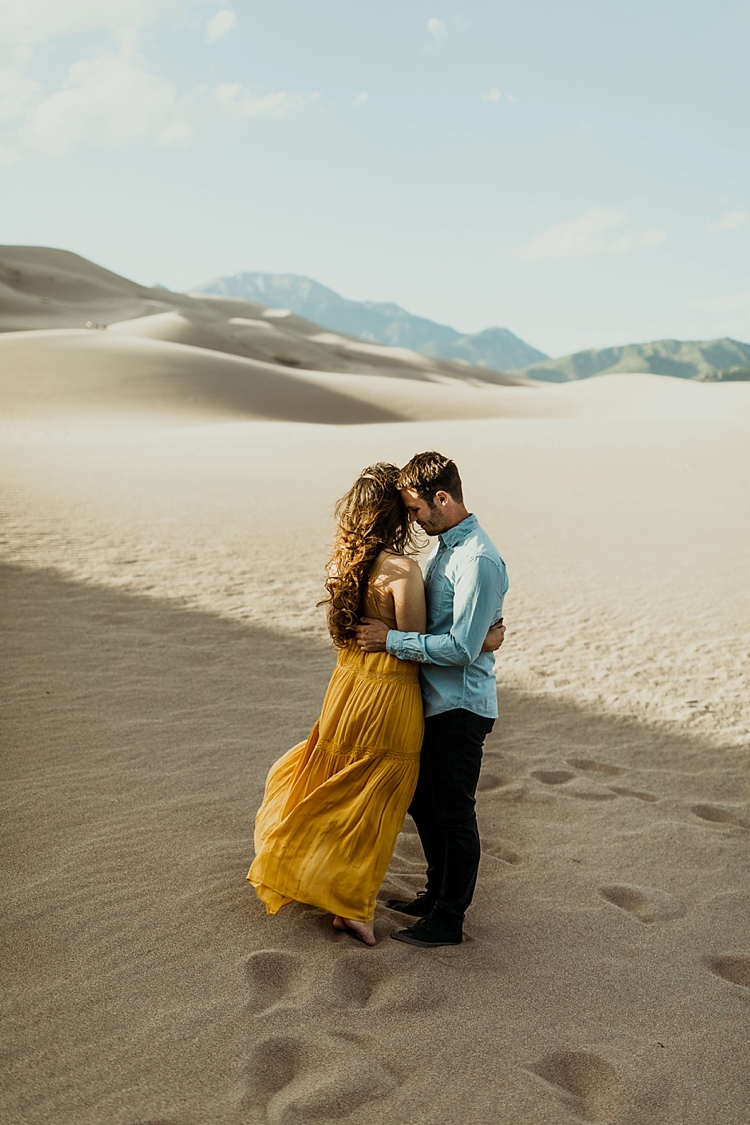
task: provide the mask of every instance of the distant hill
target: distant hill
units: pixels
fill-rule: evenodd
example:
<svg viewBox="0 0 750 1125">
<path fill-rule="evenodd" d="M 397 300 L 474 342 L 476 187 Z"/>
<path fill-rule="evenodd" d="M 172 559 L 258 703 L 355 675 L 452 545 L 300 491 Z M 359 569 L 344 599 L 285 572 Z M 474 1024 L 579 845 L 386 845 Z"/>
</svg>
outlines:
<svg viewBox="0 0 750 1125">
<path fill-rule="evenodd" d="M 601 349 L 590 349 L 557 359 L 550 359 L 529 365 L 513 372 L 538 380 L 562 382 L 589 378 L 596 375 L 640 372 L 706 380 L 713 379 L 718 372 L 750 366 L 750 345 L 726 337 L 710 341 L 689 341 L 665 340 Z"/>
<path fill-rule="evenodd" d="M 695 376 L 698 381 L 707 382 L 750 382 L 750 366 L 742 367 L 738 365 L 728 369 Z"/>
<path fill-rule="evenodd" d="M 396 304 L 349 300 L 309 278 L 297 275 L 244 272 L 200 286 L 195 292 L 254 300 L 269 306 L 282 307 L 317 323 L 367 341 L 410 348 L 424 355 L 443 359 L 462 360 L 471 364 L 501 371 L 528 365 L 547 358 L 544 353 L 529 345 L 505 328 L 489 328 L 475 334 L 464 335 L 452 328 L 412 314 Z"/>
</svg>

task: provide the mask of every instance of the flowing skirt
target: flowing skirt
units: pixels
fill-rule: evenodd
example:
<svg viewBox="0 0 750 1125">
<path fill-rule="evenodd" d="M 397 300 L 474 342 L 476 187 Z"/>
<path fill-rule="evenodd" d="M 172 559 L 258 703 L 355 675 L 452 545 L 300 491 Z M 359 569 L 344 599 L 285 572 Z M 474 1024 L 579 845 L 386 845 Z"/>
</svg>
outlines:
<svg viewBox="0 0 750 1125">
<path fill-rule="evenodd" d="M 375 902 L 416 785 L 424 723 L 417 665 L 384 653 L 365 654 L 352 642 L 340 654 L 325 696 L 321 714 L 307 740 L 292 748 L 272 766 L 267 779 L 264 798 L 255 821 L 255 857 L 247 877 L 271 914 L 294 899 L 358 921 L 372 920 Z"/>
</svg>

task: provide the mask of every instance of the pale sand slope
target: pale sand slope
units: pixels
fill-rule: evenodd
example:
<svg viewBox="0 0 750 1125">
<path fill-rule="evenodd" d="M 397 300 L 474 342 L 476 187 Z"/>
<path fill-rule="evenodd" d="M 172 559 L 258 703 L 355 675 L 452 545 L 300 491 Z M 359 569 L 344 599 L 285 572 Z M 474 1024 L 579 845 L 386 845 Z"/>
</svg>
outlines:
<svg viewBox="0 0 750 1125">
<path fill-rule="evenodd" d="M 165 289 L 143 287 L 68 251 L 42 247 L 0 246 L 0 333 L 20 331 L 70 329 L 79 331 L 90 325 L 117 335 L 179 344 L 190 349 L 219 352 L 274 365 L 327 371 L 383 374 L 391 378 L 429 380 L 435 377 L 448 377 L 484 385 L 532 386 L 525 377 L 492 371 L 460 361 L 449 361 L 426 357 L 409 349 L 362 342 L 357 338 L 331 332 L 284 309 L 270 308 L 254 301 L 203 294 L 175 293 Z"/>
<path fill-rule="evenodd" d="M 745 1125 L 750 1118 L 750 944 L 748 738 L 748 426 L 738 397 L 733 409 L 711 406 L 712 419 L 689 421 L 647 378 L 623 405 L 602 379 L 578 386 L 566 409 L 600 416 L 340 426 L 253 422 L 176 426 L 126 424 L 109 405 L 100 428 L 39 415 L 7 429 L 3 452 L 6 710 L 6 1024 L 9 1040 L 4 1119 L 36 1125 L 221 1125 L 371 1122 L 377 1125 L 555 1125 L 582 1120 L 639 1125 Z M 321 911 L 296 905 L 269 919 L 243 880 L 251 854 L 252 820 L 269 763 L 306 733 L 316 716 L 333 659 L 315 609 L 334 500 L 364 464 L 434 447 L 457 457 L 470 501 L 510 566 L 509 637 L 498 661 L 501 718 L 488 744 L 479 809 L 485 849 L 478 891 L 462 948 L 421 952 L 386 939 L 404 919 L 380 907 L 373 951 L 334 931 Z M 381 897 L 421 886 L 422 859 L 408 820 Z"/>
<path fill-rule="evenodd" d="M 13 424 L 58 426 L 87 420 L 98 425 L 130 423 L 168 425 L 237 419 L 287 420 L 344 425 L 379 422 L 508 417 L 595 417 L 683 419 L 750 418 L 750 390 L 746 384 L 707 385 L 655 375 L 612 375 L 571 385 L 539 386 L 504 386 L 420 370 L 410 378 L 383 374 L 295 369 L 161 337 L 163 317 L 152 316 L 139 323 L 144 332 L 105 332 L 65 329 L 0 334 L 0 416 Z M 156 326 L 155 335 L 144 331 Z"/>
</svg>

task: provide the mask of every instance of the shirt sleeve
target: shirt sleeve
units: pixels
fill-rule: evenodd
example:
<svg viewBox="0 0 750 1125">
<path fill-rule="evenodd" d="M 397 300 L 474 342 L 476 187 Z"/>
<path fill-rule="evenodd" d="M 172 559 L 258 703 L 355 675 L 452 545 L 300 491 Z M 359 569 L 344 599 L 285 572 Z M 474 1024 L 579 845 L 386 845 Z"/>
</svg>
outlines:
<svg viewBox="0 0 750 1125">
<path fill-rule="evenodd" d="M 386 640 L 386 648 L 389 653 L 403 660 L 447 666 L 466 666 L 474 662 L 478 657 L 490 626 L 502 614 L 502 604 L 508 583 L 503 570 L 491 558 L 479 556 L 467 561 L 459 574 L 454 587 L 453 622 L 449 633 L 436 635 L 390 630 Z"/>
</svg>

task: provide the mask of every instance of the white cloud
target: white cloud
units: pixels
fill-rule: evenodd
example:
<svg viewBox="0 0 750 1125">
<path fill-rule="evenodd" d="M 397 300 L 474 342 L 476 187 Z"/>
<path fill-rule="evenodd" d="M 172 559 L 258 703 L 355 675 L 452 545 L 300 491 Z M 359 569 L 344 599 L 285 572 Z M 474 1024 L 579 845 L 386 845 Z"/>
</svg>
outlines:
<svg viewBox="0 0 750 1125">
<path fill-rule="evenodd" d="M 0 42 L 7 48 L 37 44 L 55 36 L 101 28 L 119 30 L 136 28 L 154 20 L 168 7 L 174 7 L 174 0 L 81 0 L 3 0 L 0 4 Z"/>
<path fill-rule="evenodd" d="M 181 94 L 167 78 L 152 71 L 136 49 L 142 27 L 169 11 L 178 13 L 208 4 L 207 0 L 0 0 L 0 44 L 8 49 L 11 65 L 0 69 L 0 122 L 7 122 L 5 135 L 0 137 L 0 164 L 7 164 L 33 153 L 59 158 L 81 144 L 120 146 L 145 141 L 158 145 L 186 145 L 198 127 L 221 115 L 239 121 L 258 118 L 282 119 L 319 99 L 317 94 L 302 95 L 286 92 L 256 95 L 238 84 L 218 85 L 213 92 L 203 85 Z M 36 46 L 45 40 L 84 31 L 105 32 L 109 46 L 71 66 L 63 83 L 46 94 L 41 85 L 23 73 Z M 206 38 L 213 43 L 238 23 L 233 9 L 213 6 L 215 13 L 206 26 Z"/>
<path fill-rule="evenodd" d="M 642 247 L 658 245 L 666 239 L 666 233 L 659 230 L 648 230 L 619 233 L 629 220 L 628 212 L 602 208 L 594 208 L 571 220 L 553 225 L 516 251 L 516 256 L 528 262 L 630 253 Z"/>
<path fill-rule="evenodd" d="M 354 106 L 358 106 L 367 104 L 369 100 L 368 94 L 365 90 L 356 95 L 351 104 Z"/>
<path fill-rule="evenodd" d="M 0 139 L 0 166 L 6 166 L 21 159 L 23 154 L 18 147 L 12 143 L 7 143 L 2 139 Z"/>
<path fill-rule="evenodd" d="M 710 232 L 720 232 L 739 229 L 747 225 L 750 220 L 750 213 L 744 210 L 737 210 L 725 214 L 716 221 L 706 224 L 706 230 Z"/>
<path fill-rule="evenodd" d="M 513 104 L 517 103 L 519 99 L 518 98 L 517 96 L 513 94 L 509 94 L 507 97 L 508 102 Z"/>
<path fill-rule="evenodd" d="M 15 112 L 36 95 L 36 103 L 26 109 L 23 124 L 12 134 L 0 138 L 0 163 L 8 164 L 33 151 L 51 157 L 61 157 L 82 143 L 119 146 L 146 141 L 162 146 L 183 146 L 190 142 L 197 128 L 219 115 L 237 121 L 264 119 L 281 120 L 317 103 L 319 93 L 301 95 L 285 91 L 257 95 L 238 83 L 218 85 L 210 92 L 204 86 L 182 97 L 168 80 L 147 70 L 143 61 L 126 51 L 116 54 L 105 54 L 79 62 L 71 67 L 62 89 L 42 99 L 37 91 L 15 81 L 0 91 L 0 104 Z"/>
<path fill-rule="evenodd" d="M 501 100 L 502 94 L 498 87 L 492 87 L 488 92 L 482 95 L 482 100 L 489 102 L 497 102 Z"/>
<path fill-rule="evenodd" d="M 447 38 L 449 33 L 446 25 L 443 20 L 432 17 L 427 22 L 427 28 L 430 34 L 438 41 Z"/>
<path fill-rule="evenodd" d="M 267 118 L 280 120 L 288 117 L 297 111 L 315 104 L 320 98 L 319 92 L 306 95 L 291 94 L 285 91 L 258 96 L 239 84 L 221 84 L 213 90 L 213 102 L 217 109 L 224 115 L 236 120 Z"/>
<path fill-rule="evenodd" d="M 209 19 L 206 25 L 206 41 L 210 43 L 214 43 L 224 36 L 236 26 L 238 22 L 238 18 L 235 12 L 230 9 L 222 9 Z"/>
<path fill-rule="evenodd" d="M 117 146 L 148 138 L 158 144 L 184 144 L 191 138 L 193 130 L 188 100 L 178 98 L 174 87 L 163 77 L 150 73 L 126 54 L 116 55 L 109 54 L 78 62 L 71 67 L 63 88 L 37 104 L 17 134 L 17 139 L 23 147 L 54 157 L 63 155 L 79 143 L 100 143 Z"/>
<path fill-rule="evenodd" d="M 13 68 L 0 69 L 0 121 L 10 121 L 25 114 L 31 105 L 41 97 L 42 87 L 38 82 L 25 78 L 20 70 Z"/>
</svg>

